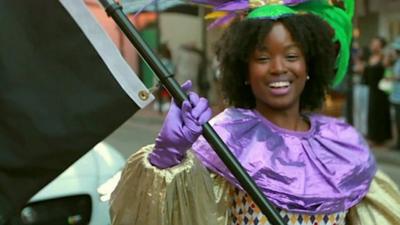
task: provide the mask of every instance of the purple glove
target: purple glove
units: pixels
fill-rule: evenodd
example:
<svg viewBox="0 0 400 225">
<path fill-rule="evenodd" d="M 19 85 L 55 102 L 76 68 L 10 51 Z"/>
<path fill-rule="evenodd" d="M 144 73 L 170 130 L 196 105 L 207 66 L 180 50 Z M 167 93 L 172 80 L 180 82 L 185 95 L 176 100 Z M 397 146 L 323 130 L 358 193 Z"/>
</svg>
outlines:
<svg viewBox="0 0 400 225">
<path fill-rule="evenodd" d="M 187 101 L 186 99 L 182 104 L 182 109 L 179 108 L 173 100 L 163 125 L 155 143 L 155 148 L 150 155 L 149 160 L 151 164 L 161 169 L 162 169 L 174 166 L 180 163 L 184 157 L 187 151 L 202 133 L 202 125 L 206 123 L 211 117 L 212 113 L 211 109 L 208 105 L 208 101 L 202 97 L 200 98 L 195 92 L 189 92 Z M 182 85 L 182 89 L 186 92 L 191 89 L 192 85 L 191 81 L 187 81 Z"/>
</svg>

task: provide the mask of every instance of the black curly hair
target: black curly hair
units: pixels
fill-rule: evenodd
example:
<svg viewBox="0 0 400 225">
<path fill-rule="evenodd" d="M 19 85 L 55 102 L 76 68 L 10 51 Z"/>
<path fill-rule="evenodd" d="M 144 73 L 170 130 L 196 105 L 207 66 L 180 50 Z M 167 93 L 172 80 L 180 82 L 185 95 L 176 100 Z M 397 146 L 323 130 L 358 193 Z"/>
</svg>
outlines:
<svg viewBox="0 0 400 225">
<path fill-rule="evenodd" d="M 312 110 L 320 108 L 322 106 L 326 92 L 335 74 L 335 61 L 336 57 L 335 46 L 332 40 L 333 36 L 333 32 L 327 23 L 315 15 L 309 14 L 298 15 L 283 17 L 276 20 L 262 19 L 250 19 L 239 21 L 235 21 L 225 32 L 216 45 L 216 53 L 220 63 L 221 77 L 221 88 L 224 96 L 231 106 L 242 108 L 255 108 L 255 98 L 249 85 L 245 85 L 248 75 L 248 61 L 250 56 L 257 47 L 261 45 L 275 23 L 281 22 L 290 33 L 293 39 L 300 47 L 306 59 L 306 65 L 308 74 L 310 78 L 306 83 L 305 87 L 300 97 L 300 110 Z"/>
</svg>

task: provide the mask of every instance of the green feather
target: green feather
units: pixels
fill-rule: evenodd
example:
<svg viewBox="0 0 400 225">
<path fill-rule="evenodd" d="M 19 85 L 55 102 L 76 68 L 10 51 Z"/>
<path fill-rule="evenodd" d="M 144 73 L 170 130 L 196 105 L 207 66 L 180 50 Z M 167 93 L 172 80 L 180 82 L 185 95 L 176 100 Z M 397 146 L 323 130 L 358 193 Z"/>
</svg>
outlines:
<svg viewBox="0 0 400 225">
<path fill-rule="evenodd" d="M 333 81 L 333 86 L 340 84 L 346 74 L 349 63 L 350 57 L 350 49 L 352 34 L 352 27 L 351 18 L 348 14 L 353 14 L 337 7 L 333 7 L 327 3 L 324 3 L 312 1 L 306 3 L 295 6 L 294 9 L 300 12 L 312 13 L 317 15 L 328 23 L 332 28 L 335 31 L 334 42 L 338 41 L 340 45 L 340 49 L 337 57 L 336 64 L 336 75 Z M 354 0 L 352 4 L 345 5 L 348 6 L 354 10 Z"/>
<path fill-rule="evenodd" d="M 296 11 L 289 7 L 285 5 L 277 4 L 273 4 L 271 5 L 267 5 L 260 7 L 257 8 L 252 11 L 247 15 L 247 19 L 265 19 L 263 18 L 272 19 L 276 19 L 281 17 L 285 15 L 295 15 Z"/>
</svg>

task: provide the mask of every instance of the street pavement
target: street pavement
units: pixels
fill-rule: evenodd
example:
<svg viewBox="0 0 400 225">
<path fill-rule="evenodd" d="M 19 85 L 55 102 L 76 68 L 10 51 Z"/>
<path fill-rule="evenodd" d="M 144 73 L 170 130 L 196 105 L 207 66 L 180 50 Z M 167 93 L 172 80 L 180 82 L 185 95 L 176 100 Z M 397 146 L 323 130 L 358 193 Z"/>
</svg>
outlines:
<svg viewBox="0 0 400 225">
<path fill-rule="evenodd" d="M 112 134 L 108 137 L 105 141 L 120 151 L 125 158 L 127 158 L 143 146 L 154 143 L 154 141 L 161 127 L 165 114 L 161 114 L 153 110 L 151 104 L 148 107 L 139 111 Z M 397 184 L 400 188 L 400 150 L 396 151 L 390 150 L 380 147 L 382 148 L 373 149 L 373 151 L 378 163 L 378 167 L 388 174 Z"/>
</svg>

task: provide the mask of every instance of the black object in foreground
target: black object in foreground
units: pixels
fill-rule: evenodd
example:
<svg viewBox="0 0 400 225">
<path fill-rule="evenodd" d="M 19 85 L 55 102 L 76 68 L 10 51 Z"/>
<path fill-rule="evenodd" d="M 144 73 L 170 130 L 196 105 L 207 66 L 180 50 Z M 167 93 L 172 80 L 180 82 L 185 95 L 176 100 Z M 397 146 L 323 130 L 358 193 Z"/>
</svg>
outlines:
<svg viewBox="0 0 400 225">
<path fill-rule="evenodd" d="M 144 86 L 140 81 L 126 82 L 136 76 L 118 54 L 118 50 L 110 47 L 111 42 L 101 30 L 90 16 L 82 1 L 18 0 L 0 0 L 0 160 L 0 224 L 4 224 L 10 216 L 22 208 L 32 196 L 62 172 L 69 166 L 117 128 L 149 101 L 140 101 L 138 94 L 146 91 Z M 89 26 L 81 25 L 76 18 L 71 17 L 71 12 L 75 12 L 83 19 L 88 18 Z M 106 59 L 99 51 L 98 46 L 106 48 Z M 126 86 L 144 88 L 129 91 Z M 83 32 L 85 27 L 95 32 Z M 87 33 L 92 33 L 95 37 L 87 37 Z M 121 82 L 121 75 L 127 76 Z M 120 71 L 113 71 L 115 66 Z M 112 63 L 106 61 L 111 58 Z"/>
</svg>

